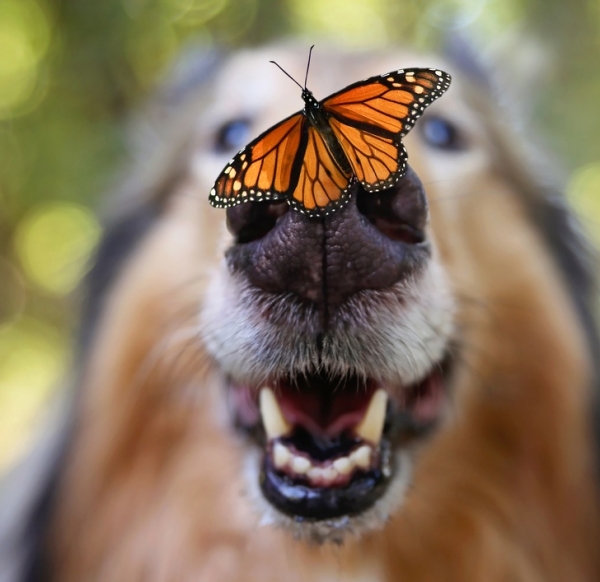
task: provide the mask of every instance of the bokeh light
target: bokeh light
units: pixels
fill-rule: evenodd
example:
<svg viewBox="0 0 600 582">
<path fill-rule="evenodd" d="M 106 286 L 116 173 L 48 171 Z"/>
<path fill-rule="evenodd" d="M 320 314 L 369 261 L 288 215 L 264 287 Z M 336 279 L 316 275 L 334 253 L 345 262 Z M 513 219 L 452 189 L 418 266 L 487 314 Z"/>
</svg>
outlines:
<svg viewBox="0 0 600 582">
<path fill-rule="evenodd" d="M 567 191 L 568 197 L 580 216 L 587 233 L 599 249 L 600 247 L 600 162 L 586 164 L 574 172 L 568 185 Z"/>
<path fill-rule="evenodd" d="M 163 0 L 171 5 L 177 12 L 175 19 L 181 24 L 190 27 L 202 26 L 214 18 L 224 10 L 228 4 L 228 0 Z"/>
<path fill-rule="evenodd" d="M 156 17 L 156 15 L 140 17 L 130 34 L 126 48 L 126 54 L 130 64 L 140 84 L 145 87 L 151 87 L 157 77 L 164 69 L 174 56 L 178 45 L 178 41 L 172 25 L 168 20 Z"/>
<path fill-rule="evenodd" d="M 16 251 L 28 279 L 50 294 L 64 295 L 72 291 L 79 282 L 87 266 L 90 255 L 98 241 L 100 234 L 99 226 L 91 211 L 79 205 L 64 203 L 54 203 L 34 208 L 19 224 L 15 238 Z"/>
<path fill-rule="evenodd" d="M 594 241 L 600 246 L 600 124 L 597 109 L 600 98 L 600 63 L 596 57 L 600 41 L 600 3 L 596 0 L 568 4 L 558 0 L 217 0 L 0 0 L 0 465 L 22 447 L 36 411 L 52 386 L 59 385 L 72 328 L 76 324 L 70 294 L 83 276 L 89 256 L 101 232 L 93 211 L 126 152 L 128 120 L 169 70 L 172 60 L 188 45 L 232 49 L 297 35 L 319 47 L 333 41 L 354 49 L 394 44 L 412 45 L 425 50 L 440 48 L 450 35 L 461 35 L 479 49 L 498 84 L 500 97 L 513 97 L 542 132 L 547 145 L 565 160 L 566 167 L 575 169 L 567 191 Z"/>
<path fill-rule="evenodd" d="M 387 0 L 366 0 L 362 2 L 348 2 L 344 0 L 330 0 L 326 2 L 319 0 L 290 0 L 290 5 L 300 30 L 306 34 L 310 31 L 314 35 L 331 39 L 347 45 L 370 47 L 385 45 L 389 40 L 388 32 L 385 22 Z"/>
<path fill-rule="evenodd" d="M 23 451 L 29 442 L 32 427 L 39 418 L 44 402 L 65 372 L 67 357 L 66 340 L 51 326 L 30 318 L 22 318 L 17 324 L 0 329 L 0 468 L 5 467 Z"/>
<path fill-rule="evenodd" d="M 0 119 L 9 117 L 35 93 L 34 89 L 38 80 L 39 67 L 50 43 L 50 28 L 46 13 L 34 0 L 1 0 L 0 5 L 0 72 Z"/>
<path fill-rule="evenodd" d="M 26 302 L 24 284 L 21 276 L 18 270 L 7 260 L 0 257 L 0 330 L 17 320 L 22 313 Z"/>
<path fill-rule="evenodd" d="M 483 13 L 488 3 L 488 0 L 442 0 L 431 3 L 426 12 L 426 17 L 428 21 L 437 27 L 446 30 L 460 29 L 474 23 Z"/>
</svg>

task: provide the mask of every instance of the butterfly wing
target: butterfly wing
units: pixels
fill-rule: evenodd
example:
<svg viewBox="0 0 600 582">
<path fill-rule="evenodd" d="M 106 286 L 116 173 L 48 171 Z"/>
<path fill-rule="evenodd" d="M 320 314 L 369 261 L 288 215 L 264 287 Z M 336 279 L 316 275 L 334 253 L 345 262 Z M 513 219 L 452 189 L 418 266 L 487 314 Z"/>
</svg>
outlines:
<svg viewBox="0 0 600 582">
<path fill-rule="evenodd" d="M 278 200 L 288 198 L 295 185 L 306 146 L 306 117 L 300 112 L 287 118 L 269 129 L 247 145 L 230 161 L 217 179 L 209 195 L 210 204 L 218 208 L 227 208 L 246 201 L 265 200 Z"/>
<path fill-rule="evenodd" d="M 307 125 L 307 141 L 297 183 L 290 199 L 290 204 L 300 212 L 309 216 L 324 216 L 347 202 L 349 190 L 354 180 L 352 174 L 345 172 L 338 166 L 330 152 L 321 133 L 313 126 Z"/>
<path fill-rule="evenodd" d="M 286 199 L 296 209 L 310 216 L 324 216 L 344 203 L 354 179 L 353 174 L 342 169 L 331 154 L 323 135 L 306 120 L 305 114 L 300 111 L 272 127 L 239 152 L 229 163 L 217 179 L 209 197 L 211 204 L 220 208 L 233 206 L 245 201 Z M 393 72 L 356 83 L 322 101 L 322 107 L 329 115 L 329 123 L 349 162 L 355 176 L 369 192 L 392 186 L 404 172 L 407 156 L 401 139 L 412 127 L 425 108 L 448 88 L 451 76 L 436 69 L 413 69 Z"/>
<path fill-rule="evenodd" d="M 395 71 L 355 83 L 325 99 L 321 105 L 330 116 L 329 123 L 347 158 L 357 178 L 367 191 L 375 191 L 392 186 L 405 171 L 407 155 L 401 140 L 409 131 L 428 105 L 443 94 L 449 86 L 451 79 L 450 75 L 437 69 L 408 69 Z"/>
</svg>

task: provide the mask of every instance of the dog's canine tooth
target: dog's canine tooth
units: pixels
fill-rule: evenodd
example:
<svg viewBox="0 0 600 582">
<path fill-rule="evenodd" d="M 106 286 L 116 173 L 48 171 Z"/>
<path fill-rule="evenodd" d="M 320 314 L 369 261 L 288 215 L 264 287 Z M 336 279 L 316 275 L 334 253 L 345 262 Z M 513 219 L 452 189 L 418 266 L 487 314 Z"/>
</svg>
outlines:
<svg viewBox="0 0 600 582">
<path fill-rule="evenodd" d="M 370 402 L 367 410 L 362 420 L 358 425 L 355 430 L 356 435 L 368 442 L 377 445 L 381 439 L 385 420 L 387 400 L 387 395 L 386 391 L 382 389 L 378 389 L 373 395 Z"/>
<path fill-rule="evenodd" d="M 284 418 L 274 393 L 269 387 L 263 387 L 260 392 L 259 399 L 260 411 L 264 428 L 267 435 L 268 439 L 275 439 L 287 435 L 291 431 L 292 427 Z"/>
</svg>

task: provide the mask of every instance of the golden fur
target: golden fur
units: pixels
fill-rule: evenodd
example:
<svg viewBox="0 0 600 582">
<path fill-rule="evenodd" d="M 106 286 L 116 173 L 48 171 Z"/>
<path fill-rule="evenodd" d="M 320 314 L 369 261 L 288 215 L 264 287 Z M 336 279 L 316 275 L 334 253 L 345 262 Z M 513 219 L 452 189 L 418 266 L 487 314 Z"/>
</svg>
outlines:
<svg viewBox="0 0 600 582">
<path fill-rule="evenodd" d="M 369 531 L 354 530 L 341 544 L 314 545 L 297 539 L 283 528 L 270 525 L 248 493 L 243 467 L 250 448 L 232 429 L 221 391 L 219 371 L 203 346 L 197 318 L 206 291 L 228 241 L 223 224 L 225 212 L 209 208 L 206 195 L 222 161 L 206 161 L 210 120 L 252 98 L 258 132 L 301 105 L 295 87 L 266 62 L 274 58 L 295 72 L 303 67 L 304 51 L 272 49 L 245 53 L 227 62 L 215 76 L 198 112 L 186 113 L 190 129 L 181 135 L 188 167 L 162 196 L 160 214 L 125 261 L 106 298 L 81 375 L 74 431 L 57 494 L 46 549 L 55 579 L 64 582 L 280 581 L 325 580 L 372 581 L 592 581 L 600 577 L 599 520 L 589 411 L 594 372 L 588 342 L 561 273 L 540 230 L 533 225 L 530 209 L 537 202 L 527 188 L 528 162 L 512 149 L 520 146 L 491 114 L 491 100 L 473 97 L 475 88 L 451 66 L 446 66 L 455 77 L 451 91 L 430 109 L 453 120 L 470 137 L 468 153 L 452 157 L 427 148 L 416 128 L 406 140 L 410 163 L 425 184 L 431 211 L 430 232 L 456 304 L 455 326 L 460 339 L 452 385 L 452 403 L 442 427 L 418 449 L 412 483 L 404 501 L 387 522 Z M 309 86 L 320 97 L 356 79 L 400 66 L 440 66 L 436 60 L 402 54 L 348 56 L 334 52 L 316 57 Z M 256 95 L 238 95 L 235 83 L 250 84 Z"/>
</svg>

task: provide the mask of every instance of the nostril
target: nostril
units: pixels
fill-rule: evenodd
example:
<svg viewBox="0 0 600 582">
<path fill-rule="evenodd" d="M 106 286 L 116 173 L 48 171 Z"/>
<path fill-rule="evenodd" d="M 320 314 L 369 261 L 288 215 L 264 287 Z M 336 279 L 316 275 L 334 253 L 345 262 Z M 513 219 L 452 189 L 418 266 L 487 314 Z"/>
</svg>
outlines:
<svg viewBox="0 0 600 582">
<path fill-rule="evenodd" d="M 428 210 L 426 198 L 421 182 L 412 170 L 408 169 L 406 173 L 394 187 L 380 192 L 367 192 L 361 189 L 358 194 L 357 201 L 357 208 L 378 230 L 391 240 L 403 242 L 409 244 L 416 244 L 424 242 L 426 238 L 424 230 L 427 222 Z"/>
<path fill-rule="evenodd" d="M 262 202 L 246 202 L 230 208 L 227 211 L 227 228 L 236 237 L 236 243 L 245 243 L 260 239 L 273 229 L 279 218 L 289 211 L 289 206 L 286 201 L 268 202 L 260 201 Z"/>
</svg>

